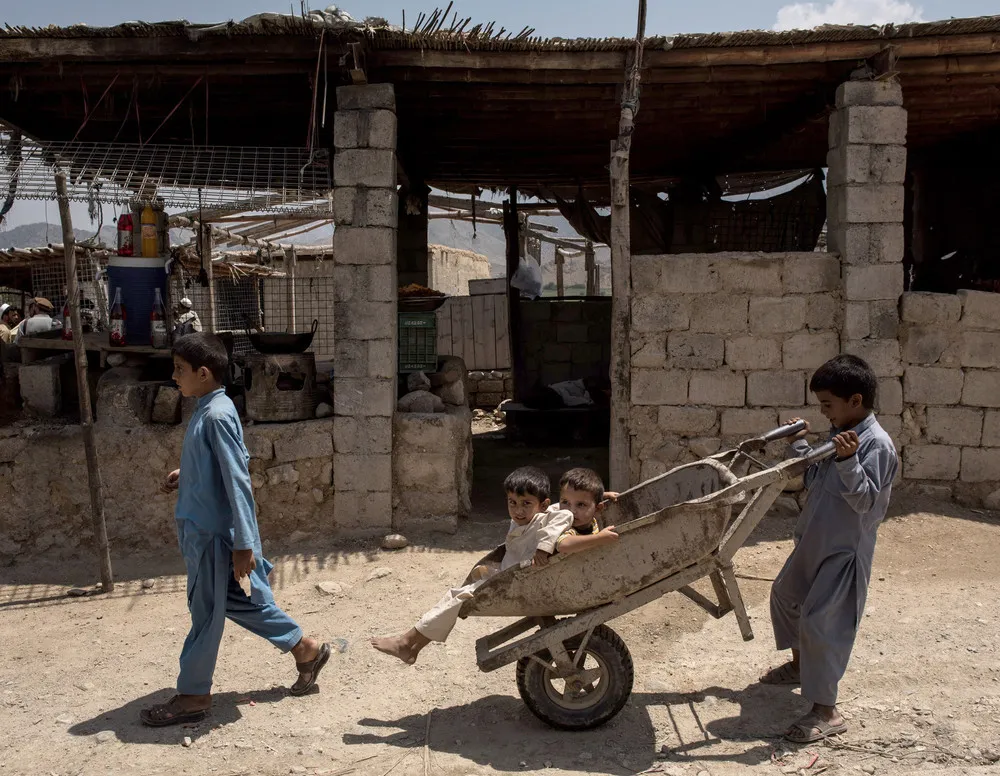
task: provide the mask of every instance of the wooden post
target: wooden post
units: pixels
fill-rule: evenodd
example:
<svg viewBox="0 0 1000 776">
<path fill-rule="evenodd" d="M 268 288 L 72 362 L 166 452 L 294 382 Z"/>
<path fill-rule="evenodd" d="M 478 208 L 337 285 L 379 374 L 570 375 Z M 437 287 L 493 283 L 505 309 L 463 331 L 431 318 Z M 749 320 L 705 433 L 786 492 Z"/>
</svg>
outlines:
<svg viewBox="0 0 1000 776">
<path fill-rule="evenodd" d="M 55 179 L 60 217 L 62 225 L 66 275 L 73 340 L 74 358 L 77 378 L 82 432 L 88 473 L 93 528 L 99 556 L 101 582 L 104 593 L 111 593 L 114 588 L 113 574 L 110 557 L 108 537 L 104 513 L 103 488 L 94 435 L 93 416 L 88 378 L 88 363 L 83 335 L 77 275 L 76 247 L 67 192 L 67 173 L 60 169 Z"/>
<path fill-rule="evenodd" d="M 202 269 L 207 273 L 208 311 L 207 329 L 209 333 L 217 333 L 217 322 L 214 275 L 212 264 L 213 240 L 211 223 L 200 223 L 199 228 L 199 236 L 201 249 Z"/>
<path fill-rule="evenodd" d="M 517 269 L 520 255 L 520 222 L 517 205 L 517 192 L 515 187 L 509 187 L 509 201 L 503 206 L 503 215 L 506 244 L 508 303 L 509 307 L 508 320 L 510 336 L 511 365 L 514 378 L 515 398 L 520 398 L 529 387 L 524 385 L 524 361 L 521 337 L 520 292 L 509 284 Z"/>
<path fill-rule="evenodd" d="M 565 256 L 562 248 L 556 247 L 555 252 L 556 282 L 557 290 L 557 296 L 561 298 L 565 295 L 564 280 L 564 270 Z"/>
<path fill-rule="evenodd" d="M 588 240 L 585 247 L 585 262 L 586 280 L 587 286 L 586 293 L 588 297 L 597 295 L 596 286 L 597 286 L 595 274 L 595 252 L 593 242 Z"/>
<path fill-rule="evenodd" d="M 611 353 L 611 429 L 609 454 L 611 489 L 619 492 L 629 488 L 631 477 L 630 433 L 629 412 L 631 397 L 631 345 L 630 340 L 631 302 L 630 247 L 630 196 L 629 161 L 635 116 L 637 112 L 645 31 L 647 1 L 639 0 L 638 20 L 635 50 L 627 71 L 622 97 L 618 139 L 613 141 L 610 168 L 611 216 L 612 330 Z"/>
<path fill-rule="evenodd" d="M 287 333 L 295 333 L 296 325 L 295 273 L 296 273 L 297 258 L 294 246 L 284 249 L 286 278 L 286 299 L 287 305 L 288 325 L 286 329 Z"/>
<path fill-rule="evenodd" d="M 601 282 L 601 273 L 600 266 L 594 266 L 594 275 L 595 295 L 599 297 L 602 293 Z"/>
</svg>

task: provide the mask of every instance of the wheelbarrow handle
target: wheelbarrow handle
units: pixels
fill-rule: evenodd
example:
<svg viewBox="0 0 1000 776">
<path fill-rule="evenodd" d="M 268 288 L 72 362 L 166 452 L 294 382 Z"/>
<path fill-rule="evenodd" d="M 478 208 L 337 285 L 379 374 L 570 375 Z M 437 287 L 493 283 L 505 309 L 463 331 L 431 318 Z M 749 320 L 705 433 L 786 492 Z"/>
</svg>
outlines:
<svg viewBox="0 0 1000 776">
<path fill-rule="evenodd" d="M 767 443 L 792 436 L 806 429 L 808 424 L 803 420 L 799 420 L 793 423 L 783 425 L 768 432 L 761 436 L 760 440 Z"/>
<path fill-rule="evenodd" d="M 813 449 L 805 456 L 805 460 L 811 464 L 819 462 L 834 455 L 836 451 L 836 446 L 833 441 L 829 441 Z"/>
</svg>

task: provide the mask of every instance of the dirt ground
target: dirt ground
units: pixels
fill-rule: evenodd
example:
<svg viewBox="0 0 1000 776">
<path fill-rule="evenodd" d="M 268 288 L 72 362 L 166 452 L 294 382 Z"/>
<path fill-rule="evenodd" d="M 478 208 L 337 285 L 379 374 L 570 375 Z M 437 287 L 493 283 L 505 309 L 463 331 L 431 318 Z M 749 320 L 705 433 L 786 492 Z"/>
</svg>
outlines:
<svg viewBox="0 0 1000 776">
<path fill-rule="evenodd" d="M 216 677 L 215 710 L 204 723 L 185 728 L 150 730 L 137 724 L 138 709 L 169 696 L 188 622 L 177 548 L 165 546 L 162 558 L 116 558 L 119 586 L 112 595 L 67 599 L 68 586 L 93 583 L 93 559 L 67 565 L 24 564 L 0 570 L 0 776 L 48 774 L 311 774 L 371 776 L 459 776 L 500 773 L 605 774 L 663 773 L 672 776 L 835 772 L 981 774 L 1000 772 L 991 762 L 1000 756 L 1000 664 L 998 660 L 1000 519 L 986 514 L 899 500 L 881 532 L 869 603 L 852 663 L 842 686 L 842 703 L 852 729 L 833 743 L 800 747 L 782 744 L 779 734 L 805 708 L 797 692 L 754 685 L 755 676 L 774 661 L 767 606 L 768 585 L 790 548 L 793 514 L 767 518 L 736 561 L 743 586 L 758 639 L 745 645 L 731 615 L 716 621 L 675 593 L 611 623 L 629 646 L 637 671 L 634 692 L 624 711 L 602 730 L 570 734 L 549 729 L 532 716 L 516 694 L 513 665 L 487 675 L 475 667 L 474 641 L 503 623 L 485 619 L 462 620 L 447 646 L 431 645 L 413 668 L 372 651 L 367 638 L 406 629 L 451 583 L 462 578 L 478 556 L 503 538 L 502 514 L 477 514 L 453 537 L 417 537 L 405 551 L 383 552 L 373 542 L 277 557 L 273 580 L 278 600 L 313 634 L 346 640 L 346 651 L 333 657 L 316 694 L 295 700 L 284 689 L 294 678 L 292 661 L 236 627 L 228 624 Z M 333 582 L 333 595 L 321 593 L 316 584 Z"/>
</svg>

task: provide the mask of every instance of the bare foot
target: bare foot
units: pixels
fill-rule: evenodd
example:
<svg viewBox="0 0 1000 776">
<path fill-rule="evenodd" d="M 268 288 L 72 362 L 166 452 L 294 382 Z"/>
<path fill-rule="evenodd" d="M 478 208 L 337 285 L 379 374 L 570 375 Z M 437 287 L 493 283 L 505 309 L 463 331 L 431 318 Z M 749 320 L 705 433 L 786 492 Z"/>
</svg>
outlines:
<svg viewBox="0 0 1000 776">
<path fill-rule="evenodd" d="M 414 629 L 412 629 L 405 634 L 401 636 L 372 639 L 370 643 L 375 648 L 384 653 L 395 657 L 410 665 L 415 664 L 420 651 L 431 641 Z"/>
</svg>

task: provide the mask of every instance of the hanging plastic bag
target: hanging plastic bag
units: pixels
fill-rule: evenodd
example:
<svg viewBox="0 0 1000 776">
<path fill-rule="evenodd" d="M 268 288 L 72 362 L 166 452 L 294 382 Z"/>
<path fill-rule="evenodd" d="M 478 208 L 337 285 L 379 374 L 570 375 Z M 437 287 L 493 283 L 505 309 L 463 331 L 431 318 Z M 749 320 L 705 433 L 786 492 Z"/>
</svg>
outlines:
<svg viewBox="0 0 1000 776">
<path fill-rule="evenodd" d="M 510 281 L 511 286 L 518 289 L 522 297 L 532 300 L 540 296 L 542 288 L 542 276 L 540 266 L 532 260 L 521 257 L 516 271 Z"/>
</svg>

